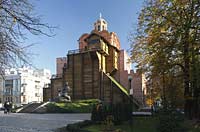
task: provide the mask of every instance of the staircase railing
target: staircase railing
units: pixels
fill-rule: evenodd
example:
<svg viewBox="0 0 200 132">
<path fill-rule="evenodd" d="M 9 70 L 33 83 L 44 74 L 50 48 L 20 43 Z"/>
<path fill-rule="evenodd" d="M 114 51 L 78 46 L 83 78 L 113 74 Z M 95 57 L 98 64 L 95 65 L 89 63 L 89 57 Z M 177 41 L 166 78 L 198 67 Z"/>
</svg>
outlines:
<svg viewBox="0 0 200 132">
<path fill-rule="evenodd" d="M 111 76 L 108 74 L 103 73 L 117 86 L 117 88 L 121 89 L 119 90 L 121 91 L 130 98 L 133 102 L 134 103 L 139 106 L 141 105 L 139 101 L 133 97 L 131 97 L 126 89 L 127 88 L 125 88 L 118 82 L 116 81 L 118 80 L 116 80 Z"/>
</svg>

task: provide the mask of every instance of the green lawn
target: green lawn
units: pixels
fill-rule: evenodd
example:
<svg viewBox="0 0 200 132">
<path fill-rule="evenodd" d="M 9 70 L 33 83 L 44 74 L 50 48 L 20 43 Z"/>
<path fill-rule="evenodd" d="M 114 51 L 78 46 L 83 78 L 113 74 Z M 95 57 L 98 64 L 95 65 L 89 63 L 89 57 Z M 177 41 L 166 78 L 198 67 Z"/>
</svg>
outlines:
<svg viewBox="0 0 200 132">
<path fill-rule="evenodd" d="M 119 132 L 156 132 L 156 128 L 157 118 L 155 117 L 134 117 L 133 120 L 132 124 L 133 124 L 131 129 L 131 122 L 126 122 L 120 125 L 114 126 L 114 129 L 120 131 L 118 130 L 123 130 Z M 98 132 L 103 131 L 106 127 L 106 125 L 94 125 L 84 128 L 84 130 L 88 130 L 92 132 Z"/>
<path fill-rule="evenodd" d="M 89 99 L 87 100 L 80 100 L 72 102 L 58 103 L 52 102 L 54 103 L 50 103 L 46 106 L 47 108 L 47 113 L 91 113 L 93 106 L 98 103 L 98 100 L 96 99 Z"/>
<path fill-rule="evenodd" d="M 186 120 L 182 125 L 187 127 L 185 128 L 188 128 L 188 132 L 200 132 L 200 124 L 195 124 L 191 121 Z"/>
<path fill-rule="evenodd" d="M 156 117 L 134 117 L 133 120 L 132 124 L 133 124 L 131 129 L 131 127 L 130 122 L 126 122 L 120 125 L 114 127 L 115 132 L 157 132 L 156 127 L 158 120 L 158 118 Z M 186 127 L 188 131 L 186 132 L 200 132 L 200 126 L 194 125 L 192 125 L 191 121 L 187 121 L 187 120 L 181 125 L 186 126 Z M 86 127 L 85 126 L 84 130 L 87 130 L 91 132 L 103 132 L 106 127 L 106 125 L 94 125 Z M 122 131 L 119 131 L 120 130 Z"/>
</svg>

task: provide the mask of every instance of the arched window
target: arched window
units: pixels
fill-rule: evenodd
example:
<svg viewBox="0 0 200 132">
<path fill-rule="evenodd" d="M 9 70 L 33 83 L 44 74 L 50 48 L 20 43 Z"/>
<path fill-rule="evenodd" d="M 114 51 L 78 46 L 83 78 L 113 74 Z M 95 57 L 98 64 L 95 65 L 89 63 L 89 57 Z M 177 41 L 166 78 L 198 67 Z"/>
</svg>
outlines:
<svg viewBox="0 0 200 132">
<path fill-rule="evenodd" d="M 100 25 L 98 25 L 98 31 L 100 31 Z"/>
</svg>

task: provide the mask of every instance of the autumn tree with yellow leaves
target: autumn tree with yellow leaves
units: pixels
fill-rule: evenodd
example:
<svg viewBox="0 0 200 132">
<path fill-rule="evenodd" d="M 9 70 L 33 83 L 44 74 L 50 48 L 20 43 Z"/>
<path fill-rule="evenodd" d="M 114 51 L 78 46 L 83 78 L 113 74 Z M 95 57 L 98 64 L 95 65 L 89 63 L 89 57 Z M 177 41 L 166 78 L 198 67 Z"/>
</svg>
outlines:
<svg viewBox="0 0 200 132">
<path fill-rule="evenodd" d="M 138 20 L 138 25 L 137 32 L 134 36 L 132 48 L 132 60 L 138 64 L 138 68 L 145 72 L 149 80 L 149 81 L 153 83 L 155 78 L 159 80 L 160 84 L 160 90 L 162 98 L 168 102 L 172 102 L 177 99 L 169 101 L 169 99 L 172 99 L 172 94 L 177 95 L 184 98 L 184 109 L 186 117 L 191 118 L 200 118 L 200 50 L 200 0 L 147 0 L 143 8 L 140 13 Z"/>
</svg>

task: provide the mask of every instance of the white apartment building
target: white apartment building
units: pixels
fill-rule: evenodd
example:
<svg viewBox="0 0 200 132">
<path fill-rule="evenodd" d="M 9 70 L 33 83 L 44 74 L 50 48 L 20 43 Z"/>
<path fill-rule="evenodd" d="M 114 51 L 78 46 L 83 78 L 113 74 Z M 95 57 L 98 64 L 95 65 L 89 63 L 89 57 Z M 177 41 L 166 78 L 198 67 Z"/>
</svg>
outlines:
<svg viewBox="0 0 200 132">
<path fill-rule="evenodd" d="M 2 82 L 3 79 L 1 75 L 0 77 L 0 109 L 2 107 L 3 101 L 3 80 Z"/>
<path fill-rule="evenodd" d="M 5 71 L 5 76 L 0 84 L 2 83 L 3 87 L 2 97 L 2 102 L 9 101 L 18 106 L 22 104 L 27 104 L 31 102 L 42 102 L 43 100 L 43 89 L 45 85 L 50 83 L 50 79 L 51 75 L 50 71 L 46 69 L 34 70 L 30 68 L 26 67 L 22 67 L 24 68 L 12 69 L 10 69 Z"/>
</svg>

